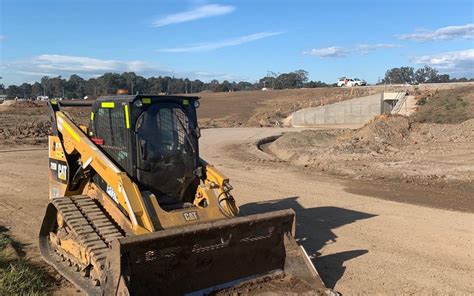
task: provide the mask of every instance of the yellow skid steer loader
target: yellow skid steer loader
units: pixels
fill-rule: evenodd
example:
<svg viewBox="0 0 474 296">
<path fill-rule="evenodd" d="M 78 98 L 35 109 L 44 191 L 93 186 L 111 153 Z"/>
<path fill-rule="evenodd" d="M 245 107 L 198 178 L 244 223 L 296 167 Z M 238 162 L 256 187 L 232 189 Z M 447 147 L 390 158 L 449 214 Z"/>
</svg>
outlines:
<svg viewBox="0 0 474 296">
<path fill-rule="evenodd" d="M 198 139 L 200 135 L 196 115 L 199 102 L 197 97 L 172 96 L 119 95 L 102 97 L 93 102 L 83 101 L 52 101 L 48 104 L 52 123 L 52 134 L 49 138 L 49 202 L 40 232 L 39 243 L 42 257 L 68 280 L 89 295 L 180 295 L 188 293 L 216 293 L 220 290 L 277 276 L 286 275 L 301 281 L 308 291 L 320 294 L 332 293 L 324 285 L 303 249 L 294 241 L 295 214 L 291 209 L 247 216 L 238 216 L 239 211 L 231 192 L 232 188 L 227 177 L 199 157 Z M 63 107 L 87 107 L 91 109 L 89 126 L 77 124 Z"/>
</svg>

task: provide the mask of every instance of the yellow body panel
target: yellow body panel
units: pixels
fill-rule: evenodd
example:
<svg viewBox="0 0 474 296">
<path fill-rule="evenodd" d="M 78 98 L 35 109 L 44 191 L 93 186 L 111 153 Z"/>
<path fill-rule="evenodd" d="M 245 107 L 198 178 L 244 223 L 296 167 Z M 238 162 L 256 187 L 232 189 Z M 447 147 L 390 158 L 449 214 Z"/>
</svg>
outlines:
<svg viewBox="0 0 474 296">
<path fill-rule="evenodd" d="M 66 162 L 65 154 L 72 154 L 79 153 L 83 169 L 90 165 L 112 189 L 115 193 L 120 207 L 126 211 L 132 230 L 136 234 L 141 234 L 183 225 L 187 225 L 229 218 L 229 215 L 236 215 L 236 206 L 232 205 L 233 211 L 229 211 L 228 200 L 223 201 L 219 208 L 219 199 L 225 192 L 229 179 L 212 166 L 205 163 L 204 167 L 206 179 L 202 182 L 196 193 L 197 207 L 192 209 L 193 214 L 186 213 L 190 209 L 177 210 L 170 212 L 163 210 L 153 196 L 143 196 L 135 183 L 109 159 L 64 112 L 56 112 L 58 132 L 62 135 L 62 141 L 56 136 L 50 136 L 50 155 Z M 57 187 L 58 194 L 50 194 L 51 198 L 70 195 L 79 193 L 70 191 L 67 185 L 59 184 L 55 181 L 51 181 L 50 189 Z M 122 219 L 113 208 L 118 206 L 113 202 L 102 203 L 115 221 Z M 86 194 L 92 188 L 90 184 L 81 188 L 82 194 Z M 223 214 L 223 209 L 231 214 Z"/>
</svg>

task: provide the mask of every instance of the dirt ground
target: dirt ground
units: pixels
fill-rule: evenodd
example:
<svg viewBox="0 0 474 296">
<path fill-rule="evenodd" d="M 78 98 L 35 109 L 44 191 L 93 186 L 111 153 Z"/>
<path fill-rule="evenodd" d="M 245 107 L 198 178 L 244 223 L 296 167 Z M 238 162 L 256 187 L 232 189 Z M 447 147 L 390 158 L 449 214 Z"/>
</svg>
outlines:
<svg viewBox="0 0 474 296">
<path fill-rule="evenodd" d="M 307 251 L 326 285 L 347 295 L 358 294 L 444 294 L 467 295 L 474 291 L 473 211 L 474 181 L 474 123 L 472 119 L 448 125 L 431 121 L 421 122 L 401 117 L 382 117 L 357 130 L 321 128 L 307 131 L 291 128 L 229 128 L 203 129 L 200 149 L 204 158 L 229 176 L 243 215 L 287 208 L 295 209 L 297 220 L 297 238 Z M 46 135 L 49 131 L 46 107 L 40 104 L 18 102 L 0 106 L 0 225 L 6 227 L 9 235 L 19 242 L 26 257 L 42 265 L 37 246 L 37 237 L 48 199 Z M 208 126 L 274 126 L 293 109 L 293 100 L 278 97 L 283 91 L 273 91 L 265 99 L 247 94 L 203 95 L 199 112 Z M 313 97 L 318 91 L 321 96 L 327 89 L 293 94 L 304 104 L 318 104 Z M 324 100 L 341 100 L 350 97 L 350 89 L 333 89 L 333 94 L 328 93 Z M 67 282 L 59 280 L 58 296 L 78 294 Z M 81 116 L 86 116 L 88 112 L 73 110 Z M 279 107 L 281 114 L 272 118 Z M 232 106 L 234 100 L 239 103 Z"/>
<path fill-rule="evenodd" d="M 354 180 L 375 181 L 382 183 L 390 182 L 392 186 L 401 187 L 409 185 L 430 190 L 436 189 L 438 197 L 445 196 L 445 202 L 438 203 L 440 206 L 463 211 L 474 211 L 474 153 L 474 118 L 459 124 L 424 124 L 411 122 L 408 118 L 399 116 L 393 117 L 381 116 L 360 129 L 356 130 L 307 130 L 297 133 L 287 133 L 270 144 L 262 146 L 264 150 L 289 163 L 303 167 L 304 171 L 318 171 Z M 417 203 L 425 204 L 431 201 L 421 200 Z"/>
<path fill-rule="evenodd" d="M 0 148 L 19 147 L 23 145 L 34 145 L 45 146 L 47 143 L 47 136 L 50 132 L 51 126 L 51 122 L 49 118 L 46 102 L 18 101 L 7 101 L 0 104 Z M 65 108 L 79 123 L 86 124 L 91 110 L 80 108 Z"/>
<path fill-rule="evenodd" d="M 309 173 L 285 163 L 267 158 L 267 154 L 257 149 L 239 150 L 241 154 L 230 148 L 246 143 L 254 143 L 260 139 L 281 133 L 281 128 L 204 129 L 201 145 L 203 157 L 228 175 L 235 189 L 234 194 L 240 204 L 243 215 L 292 207 L 296 211 L 297 223 L 297 238 L 313 260 L 326 285 L 346 294 L 385 294 L 394 295 L 419 293 L 424 294 L 470 294 L 473 289 L 473 237 L 472 226 L 474 215 L 470 213 L 438 209 L 374 198 L 351 192 L 361 186 L 358 182 L 340 179 L 316 172 Z M 37 235 L 47 201 L 47 150 L 33 150 L 32 151 L 0 152 L 0 224 L 8 227 L 13 238 L 22 243 L 26 256 L 40 262 L 37 246 Z M 75 291 L 66 283 L 62 283 L 66 290 L 59 290 L 58 294 L 69 294 Z"/>
<path fill-rule="evenodd" d="M 238 127 L 279 126 L 283 124 L 283 120 L 294 111 L 301 108 L 310 107 L 328 104 L 352 98 L 371 94 L 376 91 L 371 88 L 318 88 L 314 89 L 279 90 L 259 91 L 247 91 L 228 93 L 224 94 L 220 93 L 206 93 L 198 94 L 201 98 L 201 106 L 198 110 L 198 115 L 201 127 L 205 128 L 220 127 Z"/>
</svg>

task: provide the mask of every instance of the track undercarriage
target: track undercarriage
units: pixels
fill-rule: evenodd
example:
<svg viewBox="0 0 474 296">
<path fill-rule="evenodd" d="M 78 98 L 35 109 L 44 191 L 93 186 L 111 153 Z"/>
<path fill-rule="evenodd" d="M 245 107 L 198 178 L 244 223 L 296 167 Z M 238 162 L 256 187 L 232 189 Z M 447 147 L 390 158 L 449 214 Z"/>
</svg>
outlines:
<svg viewBox="0 0 474 296">
<path fill-rule="evenodd" d="M 125 236 L 120 230 L 110 219 L 96 201 L 86 196 L 74 196 L 72 197 L 53 199 L 46 210 L 56 213 L 47 213 L 41 229 L 40 238 L 40 250 L 42 254 L 63 276 L 89 294 L 101 294 L 102 287 L 107 277 L 105 266 L 107 256 L 110 250 L 111 241 Z"/>
</svg>

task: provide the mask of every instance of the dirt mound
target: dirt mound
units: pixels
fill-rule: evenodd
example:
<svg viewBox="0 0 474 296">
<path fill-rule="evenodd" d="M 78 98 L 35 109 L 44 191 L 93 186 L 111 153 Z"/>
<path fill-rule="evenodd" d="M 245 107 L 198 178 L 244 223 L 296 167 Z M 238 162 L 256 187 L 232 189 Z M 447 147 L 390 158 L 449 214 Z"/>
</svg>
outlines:
<svg viewBox="0 0 474 296">
<path fill-rule="evenodd" d="M 386 151 L 396 151 L 408 142 L 408 137 L 410 133 L 410 122 L 406 117 L 400 116 L 381 115 L 376 118 L 358 130 L 307 130 L 297 133 L 289 133 L 285 134 L 269 146 L 269 149 L 280 157 L 286 160 L 300 158 L 311 155 L 356 153 L 361 154 L 374 152 L 377 153 L 382 153 Z"/>
<path fill-rule="evenodd" d="M 313 155 L 327 152 L 328 150 L 336 144 L 338 138 L 347 134 L 347 131 L 339 130 L 306 130 L 299 132 L 293 132 L 287 133 L 265 147 L 266 150 L 277 157 L 286 161 L 292 161 L 301 164 L 306 164 Z"/>
<path fill-rule="evenodd" d="M 26 101 L 15 101 L 7 101 L 0 105 L 0 145 L 43 145 L 47 143 L 47 137 L 50 133 L 51 125 L 50 119 L 48 113 L 46 102 Z M 64 107 L 62 110 L 68 113 L 73 118 L 76 123 L 81 124 L 88 125 L 89 121 L 90 112 L 89 108 Z"/>
<path fill-rule="evenodd" d="M 2 144 L 27 144 L 38 145 L 47 143 L 47 137 L 50 133 L 51 127 L 51 123 L 47 120 L 36 120 L 38 121 L 22 122 L 16 122 L 12 124 L 8 124 L 0 126 L 0 139 L 4 140 Z"/>
<path fill-rule="evenodd" d="M 310 130 L 297 133 L 289 133 L 285 134 L 266 147 L 275 156 L 283 160 L 314 170 L 322 171 L 332 174 L 359 179 L 383 179 L 400 180 L 404 182 L 427 186 L 438 185 L 442 188 L 446 186 L 454 186 L 462 189 L 466 194 L 474 192 L 474 161 L 474 119 L 468 120 L 458 124 L 432 124 L 412 122 L 409 118 L 401 116 L 389 116 L 385 115 L 376 118 L 358 130 L 333 131 Z"/>
<path fill-rule="evenodd" d="M 0 107 L 8 107 L 9 109 L 18 108 L 40 108 L 45 106 L 46 105 L 45 102 L 24 101 L 23 101 L 7 100 L 0 104 Z"/>
<path fill-rule="evenodd" d="M 5 107 L 6 106 L 10 106 L 16 103 L 16 101 L 12 100 L 5 100 L 7 101 L 3 101 L 0 105 L 1 106 Z"/>
<path fill-rule="evenodd" d="M 296 295 L 294 294 L 303 295 L 327 295 L 323 292 L 314 291 L 307 283 L 287 274 L 283 274 L 272 277 L 268 276 L 260 279 L 244 283 L 235 287 L 224 289 L 212 294 L 215 295 L 284 295 Z"/>
<path fill-rule="evenodd" d="M 348 134 L 349 138 L 341 137 L 338 141 L 338 145 L 332 148 L 335 151 L 341 151 L 353 153 L 368 153 L 373 152 L 382 153 L 387 150 L 397 149 L 407 143 L 407 139 L 410 132 L 410 123 L 407 117 L 399 116 L 390 116 L 386 114 L 379 116 L 361 128 L 352 133 Z"/>
</svg>

